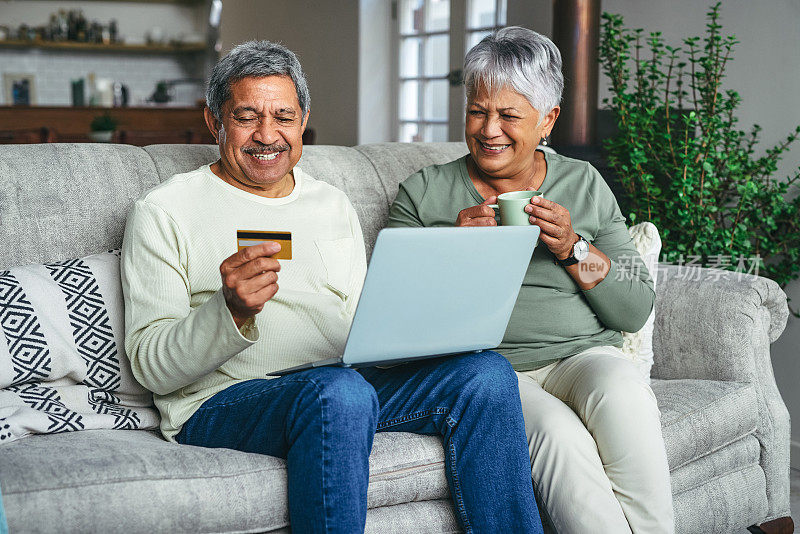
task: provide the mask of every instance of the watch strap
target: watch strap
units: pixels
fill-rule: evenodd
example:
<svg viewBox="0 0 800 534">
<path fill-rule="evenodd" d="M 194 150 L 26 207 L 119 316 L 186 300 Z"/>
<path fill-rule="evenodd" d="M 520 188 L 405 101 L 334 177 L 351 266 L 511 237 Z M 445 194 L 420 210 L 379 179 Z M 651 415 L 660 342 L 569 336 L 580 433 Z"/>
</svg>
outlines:
<svg viewBox="0 0 800 534">
<path fill-rule="evenodd" d="M 563 266 L 565 267 L 573 265 L 579 263 L 579 259 L 575 258 L 574 253 L 572 255 L 567 258 L 563 260 L 557 259 L 558 263 Z"/>
<path fill-rule="evenodd" d="M 561 265 L 565 267 L 577 264 L 581 260 L 578 260 L 575 256 L 574 248 L 577 243 L 581 241 L 587 241 L 579 234 L 575 234 L 578 236 L 578 240 L 573 246 L 572 252 L 569 257 L 568 257 L 563 260 L 556 258 L 556 261 Z"/>
</svg>

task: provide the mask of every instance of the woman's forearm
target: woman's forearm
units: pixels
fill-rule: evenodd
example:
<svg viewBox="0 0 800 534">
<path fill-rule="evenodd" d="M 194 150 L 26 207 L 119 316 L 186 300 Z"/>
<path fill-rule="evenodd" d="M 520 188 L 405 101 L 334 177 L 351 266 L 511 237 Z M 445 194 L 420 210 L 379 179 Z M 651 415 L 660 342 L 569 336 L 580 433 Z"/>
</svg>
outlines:
<svg viewBox="0 0 800 534">
<path fill-rule="evenodd" d="M 566 271 L 573 279 L 582 290 L 589 290 L 593 288 L 604 279 L 608 274 L 611 266 L 611 262 L 608 256 L 591 244 L 588 244 L 588 256 L 583 260 L 575 264 L 564 267 Z M 576 233 L 574 242 L 578 242 L 578 237 Z M 560 260 L 566 259 L 569 255 L 562 258 L 556 257 Z"/>
</svg>

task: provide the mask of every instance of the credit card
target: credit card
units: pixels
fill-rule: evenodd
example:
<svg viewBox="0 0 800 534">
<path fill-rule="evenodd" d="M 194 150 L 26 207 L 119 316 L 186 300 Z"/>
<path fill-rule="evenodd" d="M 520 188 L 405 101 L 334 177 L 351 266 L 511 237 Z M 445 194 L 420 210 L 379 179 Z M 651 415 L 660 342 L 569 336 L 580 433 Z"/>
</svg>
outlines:
<svg viewBox="0 0 800 534">
<path fill-rule="evenodd" d="M 288 260 L 292 259 L 292 241 L 291 232 L 281 231 L 237 230 L 237 251 L 245 247 L 256 245 L 265 241 L 273 241 L 281 244 L 281 250 L 276 254 L 272 258 Z"/>
</svg>

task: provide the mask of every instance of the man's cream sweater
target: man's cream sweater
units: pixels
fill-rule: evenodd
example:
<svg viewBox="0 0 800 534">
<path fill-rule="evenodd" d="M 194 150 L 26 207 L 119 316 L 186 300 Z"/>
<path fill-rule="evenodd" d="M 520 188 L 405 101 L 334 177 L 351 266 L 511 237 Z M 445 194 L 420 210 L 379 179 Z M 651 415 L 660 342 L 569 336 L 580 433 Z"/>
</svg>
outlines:
<svg viewBox="0 0 800 534">
<path fill-rule="evenodd" d="M 365 249 L 356 212 L 343 192 L 294 168 L 295 187 L 288 197 L 266 198 L 243 191 L 221 180 L 206 165 L 195 171 L 174 176 L 141 196 L 129 213 L 122 250 L 122 282 L 125 299 L 126 348 L 136 379 L 151 391 L 162 416 L 161 431 L 170 441 L 205 400 L 236 382 L 265 377 L 268 372 L 308 362 L 341 355 L 366 271 Z M 254 330 L 239 332 L 225 303 L 219 267 L 223 260 L 237 251 L 237 230 L 288 231 L 292 236 L 292 260 L 280 260 L 279 290 L 256 317 Z"/>
</svg>

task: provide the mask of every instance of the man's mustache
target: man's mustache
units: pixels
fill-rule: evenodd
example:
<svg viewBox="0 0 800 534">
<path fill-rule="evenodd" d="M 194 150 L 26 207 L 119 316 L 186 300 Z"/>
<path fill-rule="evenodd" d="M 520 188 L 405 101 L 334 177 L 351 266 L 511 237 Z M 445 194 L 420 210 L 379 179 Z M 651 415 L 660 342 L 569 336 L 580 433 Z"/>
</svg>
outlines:
<svg viewBox="0 0 800 534">
<path fill-rule="evenodd" d="M 285 151 L 290 149 L 289 145 L 285 143 L 272 143 L 274 144 L 267 145 L 251 146 L 242 148 L 242 151 L 249 154 L 265 154 Z"/>
</svg>

